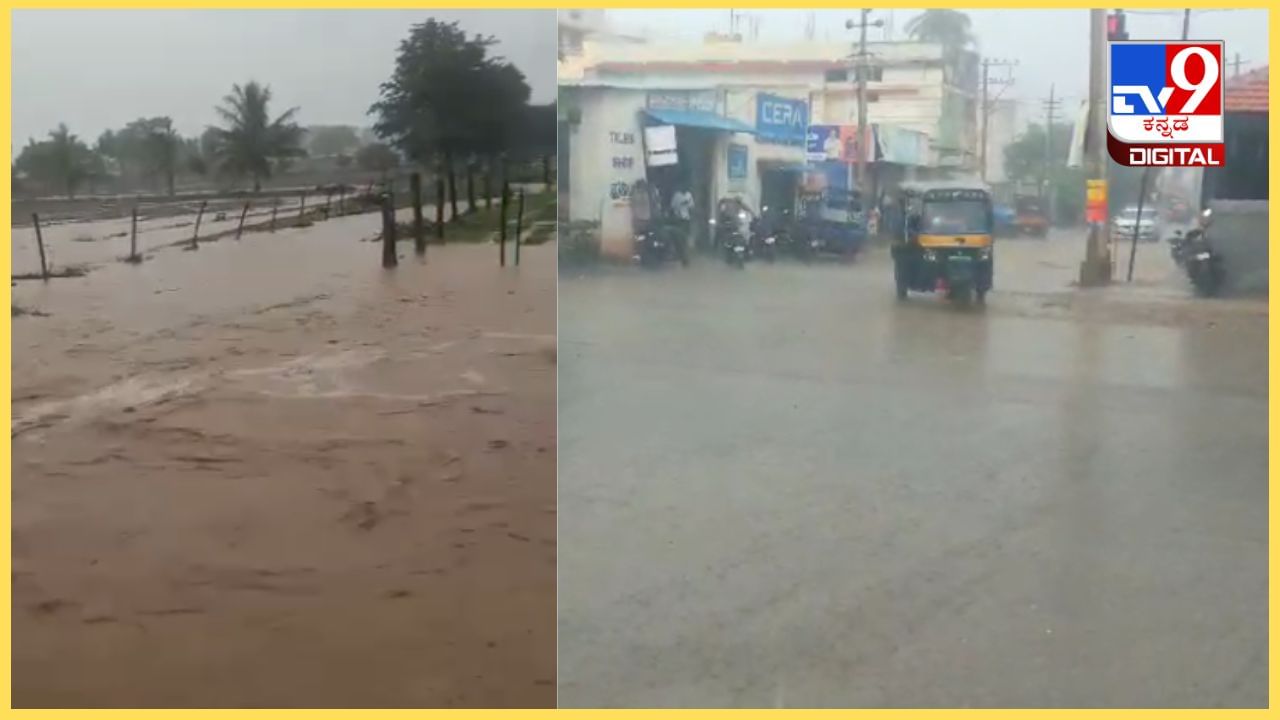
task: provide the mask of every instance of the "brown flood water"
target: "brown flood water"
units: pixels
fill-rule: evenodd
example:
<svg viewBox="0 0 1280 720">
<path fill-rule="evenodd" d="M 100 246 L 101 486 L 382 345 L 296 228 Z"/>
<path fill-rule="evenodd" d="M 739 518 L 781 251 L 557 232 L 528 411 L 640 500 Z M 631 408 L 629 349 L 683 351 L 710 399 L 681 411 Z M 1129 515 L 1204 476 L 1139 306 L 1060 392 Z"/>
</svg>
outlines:
<svg viewBox="0 0 1280 720">
<path fill-rule="evenodd" d="M 555 246 L 525 248 L 520 268 L 499 269 L 493 246 L 433 246 L 423 264 L 402 241 L 400 268 L 384 273 L 377 244 L 358 241 L 376 233 L 376 216 L 366 215 L 204 245 L 196 252 L 166 248 L 138 267 L 108 261 L 85 277 L 14 285 L 14 304 L 47 315 L 13 317 L 13 703 L 19 707 L 313 707 L 552 706 L 555 701 Z"/>
</svg>

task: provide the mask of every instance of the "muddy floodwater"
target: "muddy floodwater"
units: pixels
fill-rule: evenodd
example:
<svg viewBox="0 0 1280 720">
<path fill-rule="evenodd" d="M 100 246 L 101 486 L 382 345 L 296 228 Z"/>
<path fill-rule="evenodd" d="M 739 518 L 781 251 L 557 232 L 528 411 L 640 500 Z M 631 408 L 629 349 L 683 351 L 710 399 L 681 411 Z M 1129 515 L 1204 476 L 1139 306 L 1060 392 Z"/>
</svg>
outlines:
<svg viewBox="0 0 1280 720">
<path fill-rule="evenodd" d="M 400 268 L 387 273 L 380 266 L 376 215 L 367 214 L 202 245 L 196 252 L 164 246 L 192 228 L 147 232 L 150 258 L 139 266 L 118 262 L 128 238 L 77 242 L 76 234 L 106 235 L 122 229 L 61 225 L 47 238 L 55 257 L 93 265 L 86 277 L 15 283 L 13 325 L 13 702 L 18 707 L 322 707 L 549 706 L 555 702 L 555 246 L 525 248 L 520 267 L 500 268 L 492 245 L 431 247 L 424 262 L 402 241 Z M 24 232 L 15 228 L 14 273 L 32 270 Z"/>
</svg>

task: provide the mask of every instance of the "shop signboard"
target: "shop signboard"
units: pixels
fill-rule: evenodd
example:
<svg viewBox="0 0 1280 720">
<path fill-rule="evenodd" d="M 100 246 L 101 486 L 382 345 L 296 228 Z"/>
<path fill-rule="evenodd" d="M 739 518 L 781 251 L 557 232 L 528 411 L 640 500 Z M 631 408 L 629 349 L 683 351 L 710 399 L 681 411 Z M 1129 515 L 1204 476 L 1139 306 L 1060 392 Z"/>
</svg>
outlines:
<svg viewBox="0 0 1280 720">
<path fill-rule="evenodd" d="M 757 97 L 756 120 L 757 141 L 765 143 L 791 145 L 802 147 L 806 145 L 806 132 L 808 128 L 809 112 L 807 101 L 783 97 L 766 93 L 758 93 Z"/>
</svg>

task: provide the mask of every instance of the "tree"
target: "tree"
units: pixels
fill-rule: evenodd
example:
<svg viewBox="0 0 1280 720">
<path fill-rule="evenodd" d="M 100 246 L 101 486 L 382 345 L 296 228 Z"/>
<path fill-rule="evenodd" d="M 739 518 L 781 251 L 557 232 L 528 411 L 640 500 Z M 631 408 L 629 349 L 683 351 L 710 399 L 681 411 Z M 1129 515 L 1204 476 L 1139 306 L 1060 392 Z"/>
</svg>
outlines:
<svg viewBox="0 0 1280 720">
<path fill-rule="evenodd" d="M 406 156 L 422 165 L 437 159 L 447 174 L 452 211 L 457 214 L 455 158 L 497 154 L 503 151 L 530 93 L 522 73 L 504 59 L 487 55 L 496 39 L 479 35 L 469 37 L 455 23 L 445 23 L 433 19 L 414 26 L 400 45 L 392 77 L 381 85 L 379 99 L 369 110 L 378 117 L 374 127 L 378 136 L 388 140 Z"/>
<path fill-rule="evenodd" d="M 1077 219 L 1083 216 L 1085 193 L 1085 177 L 1082 169 L 1066 167 L 1072 132 L 1071 126 L 1066 124 L 1054 124 L 1052 130 L 1051 157 L 1046 160 L 1046 128 L 1039 124 L 1031 124 L 1016 140 L 1005 148 L 1004 159 L 1006 175 L 1016 183 L 1033 185 L 1038 188 L 1043 187 L 1046 195 L 1051 196 L 1056 213 L 1055 221 L 1065 218 Z"/>
<path fill-rule="evenodd" d="M 96 146 L 98 154 L 115 162 L 123 180 L 135 183 L 148 182 L 158 189 L 163 183 L 171 196 L 175 191 L 175 178 L 180 166 L 182 140 L 174 130 L 171 118 L 163 116 L 134 120 L 118 131 L 107 130 L 99 136 Z"/>
<path fill-rule="evenodd" d="M 943 46 L 946 53 L 951 55 L 975 43 L 976 39 L 972 31 L 971 20 L 965 13 L 950 9 L 930 9 L 911 19 L 904 28 L 908 36 L 918 41 L 937 43 Z"/>
<path fill-rule="evenodd" d="M 236 84 L 216 110 L 227 126 L 211 128 L 213 157 L 219 171 L 237 178 L 250 177 L 255 193 L 261 189 L 262 181 L 272 176 L 273 163 L 304 155 L 301 145 L 303 131 L 293 120 L 298 108 L 291 108 L 272 120 L 269 114 L 269 106 L 272 96 L 270 88 L 251 80 L 243 86 Z"/>
<path fill-rule="evenodd" d="M 307 147 L 312 156 L 330 156 L 348 154 L 359 148 L 361 144 L 355 128 L 350 126 L 313 126 L 306 129 Z"/>
<path fill-rule="evenodd" d="M 391 146 L 384 143 L 372 143 L 360 148 L 355 155 L 355 160 L 358 167 L 363 170 L 384 173 L 396 167 L 399 162 L 399 157 L 396 152 Z"/>
<path fill-rule="evenodd" d="M 167 117 L 153 118 L 144 140 L 147 158 L 154 172 L 165 179 L 168 195 L 173 196 L 176 192 L 175 181 L 182 144 L 181 139 L 173 128 L 171 118 Z"/>
<path fill-rule="evenodd" d="M 65 124 L 60 124 L 56 130 L 50 132 L 46 141 L 29 140 L 15 161 L 15 168 L 38 182 L 64 189 L 67 196 L 74 199 L 76 189 L 102 171 L 100 158 L 75 135 L 70 132 Z"/>
</svg>

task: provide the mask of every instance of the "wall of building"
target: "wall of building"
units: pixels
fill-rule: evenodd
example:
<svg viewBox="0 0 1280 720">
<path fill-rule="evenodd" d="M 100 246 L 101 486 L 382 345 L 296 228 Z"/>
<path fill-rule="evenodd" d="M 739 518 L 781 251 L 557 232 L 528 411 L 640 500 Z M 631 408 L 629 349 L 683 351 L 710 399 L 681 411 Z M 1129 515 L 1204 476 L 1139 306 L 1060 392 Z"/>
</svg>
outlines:
<svg viewBox="0 0 1280 720">
<path fill-rule="evenodd" d="M 991 112 L 988 117 L 986 177 L 988 183 L 999 184 L 1007 181 L 1004 164 L 1004 153 L 1006 148 L 1013 143 L 1021 131 L 1017 109 L 1017 102 L 1013 100 L 1000 100 L 991 104 Z"/>
<path fill-rule="evenodd" d="M 600 222 L 601 248 L 605 254 L 630 256 L 632 233 L 629 191 L 635 181 L 644 177 L 644 164 L 640 110 L 644 107 L 646 94 L 643 90 L 608 88 L 580 88 L 572 93 L 566 104 L 578 121 L 567 128 L 569 147 L 569 206 L 571 219 Z"/>
</svg>

